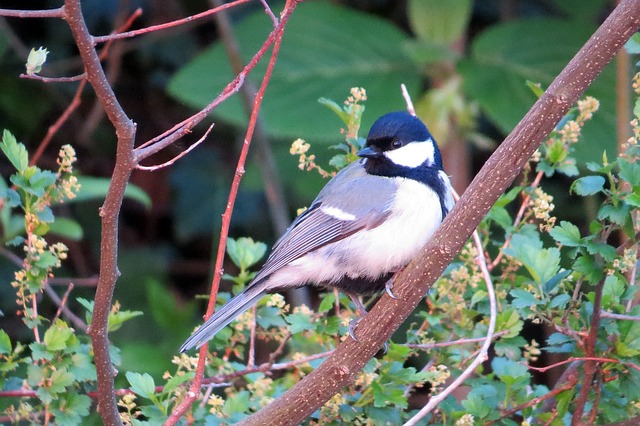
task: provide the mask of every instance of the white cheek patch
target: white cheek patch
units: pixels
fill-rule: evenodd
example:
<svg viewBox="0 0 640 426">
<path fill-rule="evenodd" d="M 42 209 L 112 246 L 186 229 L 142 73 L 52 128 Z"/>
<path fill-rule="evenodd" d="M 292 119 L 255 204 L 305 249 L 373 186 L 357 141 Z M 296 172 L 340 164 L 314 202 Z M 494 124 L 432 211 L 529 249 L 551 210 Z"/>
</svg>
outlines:
<svg viewBox="0 0 640 426">
<path fill-rule="evenodd" d="M 426 141 L 412 142 L 400 148 L 384 152 L 384 155 L 395 164 L 411 168 L 416 167 L 422 164 L 426 161 L 431 166 L 434 162 L 434 147 L 432 139 Z"/>
<path fill-rule="evenodd" d="M 322 206 L 320 209 L 322 212 L 339 220 L 350 221 L 356 219 L 355 215 L 346 212 L 336 207 L 328 206 Z"/>
</svg>

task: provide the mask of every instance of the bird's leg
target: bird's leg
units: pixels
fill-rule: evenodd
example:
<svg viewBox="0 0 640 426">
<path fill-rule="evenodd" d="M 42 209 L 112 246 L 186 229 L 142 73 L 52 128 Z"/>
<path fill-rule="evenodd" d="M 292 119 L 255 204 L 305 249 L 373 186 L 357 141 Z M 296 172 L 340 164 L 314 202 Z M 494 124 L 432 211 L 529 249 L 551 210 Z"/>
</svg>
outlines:
<svg viewBox="0 0 640 426">
<path fill-rule="evenodd" d="M 357 296 L 349 292 L 345 292 L 351 299 L 356 307 L 360 315 L 360 318 L 354 318 L 350 321 L 349 328 L 349 335 L 354 341 L 358 341 L 358 340 L 355 334 L 355 330 L 360 320 L 368 314 L 366 309 L 360 300 Z"/>
<path fill-rule="evenodd" d="M 358 340 L 355 334 L 355 330 L 358 324 L 368 313 L 368 312 L 360 300 L 357 296 L 351 293 L 345 292 L 351 299 L 354 303 L 360 315 L 360 318 L 355 318 L 350 321 L 349 328 L 349 334 L 352 339 L 357 342 Z M 388 342 L 385 342 L 383 348 L 383 352 L 385 355 L 388 350 Z"/>
</svg>

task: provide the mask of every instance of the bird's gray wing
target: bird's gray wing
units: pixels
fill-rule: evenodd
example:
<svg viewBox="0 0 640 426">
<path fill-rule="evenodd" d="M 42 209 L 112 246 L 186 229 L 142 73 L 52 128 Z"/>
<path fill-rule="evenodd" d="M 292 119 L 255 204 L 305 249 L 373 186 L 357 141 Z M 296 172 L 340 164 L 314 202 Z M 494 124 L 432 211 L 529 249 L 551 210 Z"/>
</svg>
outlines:
<svg viewBox="0 0 640 426">
<path fill-rule="evenodd" d="M 334 242 L 344 239 L 363 229 L 372 229 L 383 223 L 390 213 L 389 208 L 392 202 L 396 187 L 395 183 L 389 179 L 368 175 L 360 163 L 353 163 L 344 169 L 325 186 L 311 206 L 296 219 L 285 233 L 275 244 L 271 254 L 262 269 L 255 278 L 254 283 L 259 281 L 282 267 L 308 253 Z"/>
</svg>

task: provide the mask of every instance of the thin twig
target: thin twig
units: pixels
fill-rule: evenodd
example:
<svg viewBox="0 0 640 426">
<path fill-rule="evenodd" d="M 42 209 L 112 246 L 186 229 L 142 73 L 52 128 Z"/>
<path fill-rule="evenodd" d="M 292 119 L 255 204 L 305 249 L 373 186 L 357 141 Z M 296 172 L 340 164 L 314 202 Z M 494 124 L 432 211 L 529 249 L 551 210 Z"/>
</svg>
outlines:
<svg viewBox="0 0 640 426">
<path fill-rule="evenodd" d="M 67 288 L 67 289 L 63 295 L 63 296 L 58 305 L 58 308 L 55 315 L 54 316 L 51 320 L 51 323 L 54 323 L 59 318 L 62 311 L 66 308 L 66 304 L 68 297 L 70 293 L 73 289 L 74 287 L 72 282 Z"/>
<path fill-rule="evenodd" d="M 65 14 L 64 6 L 55 9 L 37 10 L 26 10 L 4 9 L 0 9 L 0 16 L 10 17 L 25 18 L 63 18 Z"/>
<path fill-rule="evenodd" d="M 203 142 L 207 137 L 213 128 L 216 123 L 212 123 L 209 127 L 203 136 L 197 141 L 190 146 L 184 151 L 179 154 L 170 160 L 158 165 L 152 166 L 145 166 L 138 164 L 136 165 L 136 169 L 147 171 L 155 171 L 173 164 L 178 160 L 190 152 Z"/>
<path fill-rule="evenodd" d="M 49 284 L 44 287 L 44 291 L 59 308 L 57 314 L 56 312 L 56 317 L 59 316 L 60 312 L 73 324 L 76 329 L 86 333 L 87 325 L 81 318 L 76 315 L 67 307 L 65 303 L 71 288 L 73 288 L 73 284 L 69 285 L 63 299 L 60 298 Z"/>
<path fill-rule="evenodd" d="M 612 313 L 607 311 L 601 310 L 601 317 L 604 318 L 619 320 L 634 321 L 640 321 L 640 316 L 636 316 L 620 314 Z"/>
<path fill-rule="evenodd" d="M 507 410 L 501 410 L 501 418 L 509 417 L 514 414 L 515 414 L 524 409 L 535 406 L 544 401 L 555 396 L 564 391 L 572 388 L 576 385 L 578 380 L 577 376 L 573 376 L 570 380 L 555 388 L 549 392 L 545 394 L 527 401 L 527 402 L 511 408 Z"/>
<path fill-rule="evenodd" d="M 86 74 L 84 73 L 78 75 L 66 77 L 50 77 L 42 76 L 35 74 L 25 74 L 23 73 L 19 75 L 20 78 L 34 80 L 39 81 L 45 83 L 67 83 L 72 82 L 81 81 L 86 79 Z"/>
<path fill-rule="evenodd" d="M 543 373 L 551 369 L 570 363 L 578 361 L 592 361 L 596 363 L 611 363 L 623 365 L 631 368 L 635 370 L 640 371 L 640 366 L 633 363 L 627 362 L 623 362 L 618 359 L 599 357 L 586 356 L 584 357 L 571 357 L 565 360 L 547 366 L 541 367 L 536 367 L 522 363 L 528 368 L 535 371 Z"/>
<path fill-rule="evenodd" d="M 274 28 L 277 27 L 278 23 L 278 19 L 277 18 L 274 14 L 271 8 L 268 4 L 266 0 L 260 0 L 261 4 L 262 3 L 266 13 L 271 19 L 273 24 Z"/>
<path fill-rule="evenodd" d="M 198 14 L 161 24 L 155 25 L 140 29 L 121 33 L 93 37 L 93 43 L 97 44 L 109 41 L 133 37 L 144 34 L 167 29 L 196 21 L 205 18 L 214 14 L 221 10 L 232 8 L 244 3 L 251 1 L 252 0 L 236 0 L 225 4 L 217 8 L 207 10 Z"/>
<path fill-rule="evenodd" d="M 405 100 L 407 108 L 407 111 L 413 116 L 417 115 L 416 114 L 415 109 L 412 101 L 405 84 L 403 82 L 401 85 L 401 90 L 403 97 Z"/>
<path fill-rule="evenodd" d="M 485 337 L 473 338 L 464 338 L 456 340 L 444 342 L 438 342 L 423 344 L 409 344 L 403 345 L 413 349 L 428 350 L 436 348 L 448 347 L 452 346 L 461 345 L 472 343 L 477 343 L 482 342 L 486 340 L 486 335 Z M 508 330 L 504 330 L 494 334 L 493 337 L 494 339 L 507 334 L 511 331 Z"/>
</svg>

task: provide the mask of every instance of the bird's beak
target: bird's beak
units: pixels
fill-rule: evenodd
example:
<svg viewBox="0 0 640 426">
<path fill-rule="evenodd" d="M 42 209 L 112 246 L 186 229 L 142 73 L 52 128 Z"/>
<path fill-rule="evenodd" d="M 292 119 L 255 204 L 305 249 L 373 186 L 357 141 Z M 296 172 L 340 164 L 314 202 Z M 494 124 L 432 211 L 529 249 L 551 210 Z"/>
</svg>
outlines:
<svg viewBox="0 0 640 426">
<path fill-rule="evenodd" d="M 381 152 L 377 151 L 372 148 L 368 146 L 364 148 L 357 153 L 357 156 L 365 158 L 379 158 L 382 154 Z"/>
</svg>

